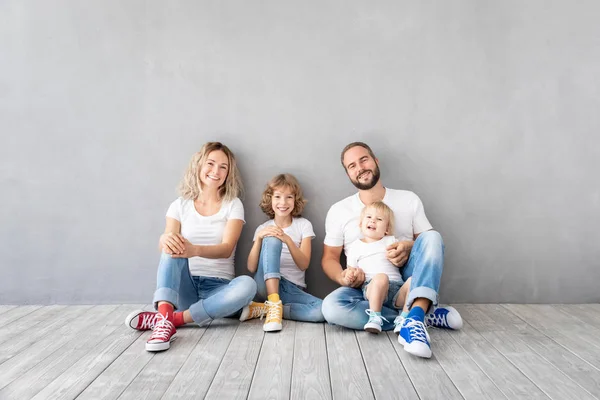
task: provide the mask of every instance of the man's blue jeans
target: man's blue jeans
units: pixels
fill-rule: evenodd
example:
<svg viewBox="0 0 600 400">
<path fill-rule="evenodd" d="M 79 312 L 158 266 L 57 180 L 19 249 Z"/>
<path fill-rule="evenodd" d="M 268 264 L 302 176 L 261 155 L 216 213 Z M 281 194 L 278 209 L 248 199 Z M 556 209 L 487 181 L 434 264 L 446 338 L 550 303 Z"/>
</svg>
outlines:
<svg viewBox="0 0 600 400">
<path fill-rule="evenodd" d="M 279 295 L 283 305 L 283 318 L 292 320 L 311 322 L 323 322 L 325 320 L 321 311 L 322 300 L 305 292 L 301 287 L 282 277 L 280 273 L 280 261 L 283 242 L 274 237 L 264 237 L 262 243 L 257 272 L 254 277 L 256 284 L 259 298 L 263 301 L 267 298 L 267 291 L 265 282 L 267 279 L 276 278 L 280 279 L 279 286 Z"/>
<path fill-rule="evenodd" d="M 420 234 L 414 244 L 407 264 L 401 270 L 404 282 L 412 276 L 411 288 L 407 301 L 409 309 L 416 298 L 427 298 L 433 303 L 429 311 L 438 304 L 438 293 L 443 267 L 444 244 L 441 235 L 435 231 L 427 231 Z M 340 287 L 332 292 L 323 300 L 322 311 L 328 323 L 339 325 L 353 329 L 362 330 L 369 317 L 364 311 L 369 308 L 369 300 L 364 300 L 362 290 L 348 287 Z M 382 314 L 389 322 L 384 322 L 383 330 L 393 330 L 393 322 L 398 313 L 397 311 L 383 306 Z"/>
<path fill-rule="evenodd" d="M 175 309 L 183 311 L 189 309 L 194 322 L 203 325 L 215 319 L 233 315 L 242 308 L 250 303 L 256 293 L 256 283 L 248 276 L 240 276 L 230 280 L 221 278 L 198 276 L 191 276 L 189 269 L 188 258 L 173 258 L 170 254 L 162 253 L 158 269 L 157 280 L 157 288 L 154 294 L 154 304 L 156 308 L 158 301 L 166 301 L 174 305 Z"/>
</svg>

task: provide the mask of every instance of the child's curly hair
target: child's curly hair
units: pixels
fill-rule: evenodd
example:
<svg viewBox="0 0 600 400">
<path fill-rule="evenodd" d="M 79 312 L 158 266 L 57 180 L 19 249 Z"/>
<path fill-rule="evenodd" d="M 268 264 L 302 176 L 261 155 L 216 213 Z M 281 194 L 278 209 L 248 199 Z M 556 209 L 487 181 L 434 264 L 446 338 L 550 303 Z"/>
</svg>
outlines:
<svg viewBox="0 0 600 400">
<path fill-rule="evenodd" d="M 275 216 L 272 205 L 272 197 L 275 189 L 288 189 L 294 194 L 294 207 L 291 213 L 292 217 L 299 217 L 301 214 L 307 201 L 303 196 L 301 187 L 297 179 L 291 174 L 284 173 L 276 176 L 269 181 L 264 190 L 261 201 L 259 205 L 261 209 L 269 218 L 273 219 Z"/>
</svg>

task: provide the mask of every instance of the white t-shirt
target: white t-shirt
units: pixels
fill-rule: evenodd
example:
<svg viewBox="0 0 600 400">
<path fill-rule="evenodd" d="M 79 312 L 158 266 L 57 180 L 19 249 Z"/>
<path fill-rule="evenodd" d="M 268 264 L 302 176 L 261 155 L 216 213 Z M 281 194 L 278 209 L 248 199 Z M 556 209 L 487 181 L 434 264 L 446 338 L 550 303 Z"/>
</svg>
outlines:
<svg viewBox="0 0 600 400">
<path fill-rule="evenodd" d="M 359 239 L 352 245 L 351 249 L 347 254 L 347 265 L 360 268 L 365 272 L 366 280 L 371 280 L 377 273 L 385 273 L 393 281 L 398 281 L 402 282 L 402 277 L 397 266 L 395 266 L 387 259 L 386 252 L 387 247 L 396 242 L 395 236 L 387 236 L 375 242 L 367 243 Z"/>
<path fill-rule="evenodd" d="M 326 236 L 323 244 L 333 247 L 344 246 L 346 257 L 350 247 L 359 239 L 363 237 L 359 226 L 360 214 L 365 205 L 361 202 L 358 192 L 334 204 L 328 212 L 326 219 Z M 395 230 L 394 235 L 398 241 L 413 240 L 415 235 L 433 228 L 425 215 L 422 202 L 416 194 L 410 191 L 390 189 L 386 188 L 385 196 L 382 201 L 393 210 L 395 218 Z"/>
<path fill-rule="evenodd" d="M 225 226 L 230 219 L 236 219 L 244 221 L 244 211 L 242 202 L 237 197 L 230 202 L 222 201 L 221 208 L 216 214 L 209 216 L 201 216 L 195 208 L 193 200 L 187 200 L 180 197 L 172 203 L 168 209 L 166 216 L 178 220 L 181 224 L 181 235 L 195 245 L 217 245 L 222 243 Z M 231 280 L 235 277 L 234 266 L 235 247 L 230 257 L 226 258 L 213 259 L 201 257 L 189 257 L 189 267 L 191 275 L 222 278 Z"/>
<path fill-rule="evenodd" d="M 286 244 L 283 243 L 280 261 L 280 273 L 284 278 L 301 287 L 306 288 L 305 277 L 305 271 L 300 270 L 295 263 Z M 299 248 L 303 239 L 309 237 L 312 239 L 315 235 L 312 225 L 307 219 L 300 217 L 298 218 L 293 218 L 292 223 L 289 227 L 283 228 L 284 233 L 286 233 Z M 253 241 L 256 241 L 258 232 L 266 227 L 275 225 L 273 218 L 258 227 L 255 232 Z"/>
</svg>

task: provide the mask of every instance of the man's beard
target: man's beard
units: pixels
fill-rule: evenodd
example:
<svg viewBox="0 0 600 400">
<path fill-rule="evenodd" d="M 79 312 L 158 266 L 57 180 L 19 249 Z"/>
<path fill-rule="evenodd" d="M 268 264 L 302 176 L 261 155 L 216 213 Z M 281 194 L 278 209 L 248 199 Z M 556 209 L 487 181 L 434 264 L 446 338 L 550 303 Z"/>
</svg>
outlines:
<svg viewBox="0 0 600 400">
<path fill-rule="evenodd" d="M 368 190 L 374 187 L 378 182 L 380 178 L 380 171 L 378 167 L 378 165 L 376 165 L 375 170 L 365 170 L 361 171 L 357 177 L 357 180 L 355 181 L 351 179 L 352 184 L 358 189 L 361 190 Z M 367 183 L 363 183 L 359 182 L 359 178 L 361 174 L 366 173 L 364 172 L 370 171 L 372 176 L 371 181 Z"/>
</svg>

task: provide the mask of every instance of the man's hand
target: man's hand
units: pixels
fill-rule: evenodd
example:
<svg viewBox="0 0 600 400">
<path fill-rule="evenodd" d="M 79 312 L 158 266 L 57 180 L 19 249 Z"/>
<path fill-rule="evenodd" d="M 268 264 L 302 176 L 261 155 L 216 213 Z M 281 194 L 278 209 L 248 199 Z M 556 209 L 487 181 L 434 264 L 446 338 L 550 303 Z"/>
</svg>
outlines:
<svg viewBox="0 0 600 400">
<path fill-rule="evenodd" d="M 199 256 L 198 252 L 197 251 L 197 246 L 194 245 L 186 239 L 184 237 L 184 247 L 183 245 L 184 250 L 180 253 L 171 255 L 174 258 L 190 258 L 195 256 Z"/>
<path fill-rule="evenodd" d="M 359 268 L 352 267 L 348 267 L 342 271 L 339 284 L 343 286 L 356 288 L 361 287 L 365 280 L 365 275 L 363 270 Z"/>
<path fill-rule="evenodd" d="M 410 255 L 414 242 L 412 241 L 401 241 L 393 244 L 387 247 L 387 258 L 396 266 L 400 268 L 404 266 L 408 259 Z"/>
</svg>

